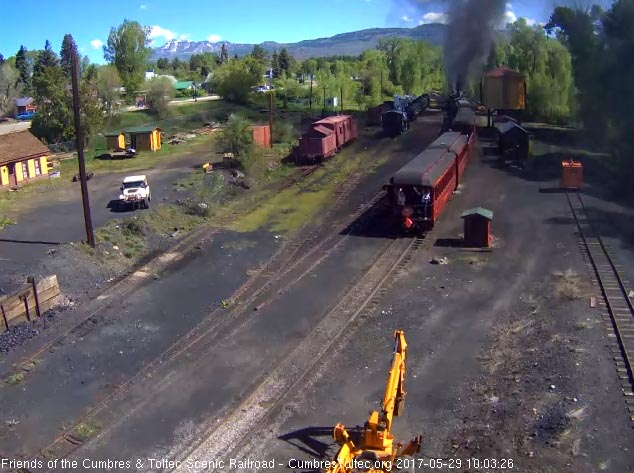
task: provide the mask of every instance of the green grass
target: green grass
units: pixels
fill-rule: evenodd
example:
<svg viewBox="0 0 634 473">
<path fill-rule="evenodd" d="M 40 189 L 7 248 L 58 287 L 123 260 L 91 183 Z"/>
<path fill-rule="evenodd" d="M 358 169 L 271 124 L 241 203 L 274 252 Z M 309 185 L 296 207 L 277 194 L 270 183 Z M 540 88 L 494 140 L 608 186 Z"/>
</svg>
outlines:
<svg viewBox="0 0 634 473">
<path fill-rule="evenodd" d="M 97 434 L 101 430 L 102 426 L 95 422 L 90 421 L 86 421 L 81 423 L 74 428 L 72 432 L 74 436 L 81 440 L 85 441 Z"/>
<path fill-rule="evenodd" d="M 5 215 L 0 215 L 0 230 L 1 230 L 11 225 L 14 225 L 16 222 L 7 216 Z"/>
<path fill-rule="evenodd" d="M 231 229 L 241 232 L 249 232 L 261 227 L 266 227 L 275 233 L 287 233 L 296 230 L 308 221 L 317 223 L 321 221 L 323 209 L 331 201 L 337 189 L 347 176 L 362 169 L 372 169 L 389 159 L 389 153 L 380 153 L 378 159 L 368 160 L 368 153 L 363 151 L 358 147 L 353 146 L 346 149 L 298 185 L 285 189 L 273 196 L 259 195 L 254 195 L 253 203 L 260 203 L 257 208 L 231 225 Z"/>
<path fill-rule="evenodd" d="M 13 385 L 17 385 L 23 382 L 23 381 L 25 377 L 24 373 L 19 372 L 21 373 L 14 373 L 8 376 L 5 381 L 8 384 Z"/>
<path fill-rule="evenodd" d="M 204 218 L 187 214 L 181 207 L 169 204 L 159 204 L 148 211 L 144 211 L 130 218 L 111 220 L 95 231 L 95 239 L 100 248 L 100 256 L 105 259 L 115 259 L 121 256 L 132 262 L 136 262 L 147 253 L 147 245 L 146 236 L 151 235 L 167 236 L 177 232 L 187 232 L 204 222 Z"/>
<path fill-rule="evenodd" d="M 215 141 L 215 135 L 202 135 L 188 140 L 184 143 L 177 145 L 163 144 L 160 150 L 155 152 L 149 151 L 141 151 L 133 158 L 129 158 L 106 160 L 96 159 L 96 155 L 102 152 L 90 153 L 85 153 L 86 168 L 87 172 L 97 172 L 101 173 L 130 171 L 143 170 L 154 167 L 158 162 L 162 162 L 168 159 L 177 159 L 197 151 L 208 152 L 214 149 Z M 78 173 L 78 159 L 76 157 L 60 161 L 60 166 L 61 180 L 68 181 L 69 178 Z"/>
</svg>

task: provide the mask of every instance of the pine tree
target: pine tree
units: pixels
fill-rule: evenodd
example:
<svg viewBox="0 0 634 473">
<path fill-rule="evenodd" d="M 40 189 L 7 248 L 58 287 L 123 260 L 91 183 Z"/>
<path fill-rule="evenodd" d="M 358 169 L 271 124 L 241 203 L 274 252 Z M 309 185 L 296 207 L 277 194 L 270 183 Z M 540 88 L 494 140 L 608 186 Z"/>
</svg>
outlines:
<svg viewBox="0 0 634 473">
<path fill-rule="evenodd" d="M 23 93 L 26 94 L 30 91 L 30 84 L 31 86 L 29 66 L 26 58 L 27 49 L 23 46 L 21 46 L 20 49 L 16 55 L 16 68 L 19 73 L 19 78 L 15 85 L 20 84 L 22 87 Z"/>
<path fill-rule="evenodd" d="M 36 61 L 33 68 L 33 80 L 35 81 L 36 77 L 40 76 L 46 68 L 59 66 L 59 61 L 56 54 L 53 51 L 50 43 L 47 39 L 46 41 L 44 50 L 40 51 Z"/>
<path fill-rule="evenodd" d="M 251 55 L 254 58 L 262 62 L 266 62 L 268 55 L 266 51 L 262 46 L 258 45 L 254 45 Z"/>
<path fill-rule="evenodd" d="M 275 49 L 272 56 L 271 65 L 273 79 L 279 77 L 280 71 L 280 65 L 279 56 L 276 50 Z"/>
<path fill-rule="evenodd" d="M 2 66 L 3 65 L 5 61 L 4 57 L 0 52 L 0 66 Z"/>
<path fill-rule="evenodd" d="M 290 72 L 291 63 L 291 59 L 289 54 L 286 48 L 283 48 L 280 53 L 278 60 L 279 73 L 285 72 L 288 75 Z"/>
<path fill-rule="evenodd" d="M 73 38 L 70 34 L 66 34 L 63 39 L 60 54 L 60 63 L 63 73 L 67 80 L 71 80 L 72 68 L 72 64 L 73 50 L 77 55 L 77 46 Z"/>
<path fill-rule="evenodd" d="M 225 63 L 228 59 L 229 58 L 226 43 L 223 43 L 221 47 L 220 59 L 220 63 Z"/>
</svg>

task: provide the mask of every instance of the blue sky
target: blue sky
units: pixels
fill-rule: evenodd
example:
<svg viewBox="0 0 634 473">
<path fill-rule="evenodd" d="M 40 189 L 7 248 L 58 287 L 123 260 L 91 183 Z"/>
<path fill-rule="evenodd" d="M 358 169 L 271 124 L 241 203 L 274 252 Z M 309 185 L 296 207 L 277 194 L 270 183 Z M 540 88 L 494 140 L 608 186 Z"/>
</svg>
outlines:
<svg viewBox="0 0 634 473">
<path fill-rule="evenodd" d="M 193 2 L 168 0 L 33 0 L 22 2 L 0 0 L 0 52 L 6 57 L 14 55 L 22 44 L 29 49 L 42 49 L 46 39 L 51 41 L 54 50 L 59 51 L 64 33 L 72 34 L 82 53 L 88 55 L 92 62 L 104 63 L 101 45 L 106 42 L 110 28 L 120 24 L 125 17 L 151 27 L 154 44 L 159 45 L 170 39 L 226 41 L 237 43 L 257 43 L 265 41 L 291 42 L 322 37 L 367 28 L 391 26 L 412 27 L 425 22 L 443 21 L 444 2 L 431 0 L 323 0 L 319 1 L 295 0 L 210 0 Z M 538 22 L 546 21 L 552 7 L 552 0 L 512 0 L 507 6 L 507 19 L 511 20 L 522 16 Z"/>
</svg>

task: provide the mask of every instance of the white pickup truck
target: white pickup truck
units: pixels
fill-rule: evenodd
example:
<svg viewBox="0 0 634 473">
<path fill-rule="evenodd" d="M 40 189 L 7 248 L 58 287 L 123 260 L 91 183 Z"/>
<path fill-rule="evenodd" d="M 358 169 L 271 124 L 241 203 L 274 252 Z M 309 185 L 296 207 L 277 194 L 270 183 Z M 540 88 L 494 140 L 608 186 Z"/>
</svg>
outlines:
<svg viewBox="0 0 634 473">
<path fill-rule="evenodd" d="M 134 176 L 128 176 L 124 178 L 122 185 L 120 188 L 119 202 L 121 206 L 128 207 L 130 206 L 135 207 L 148 208 L 151 200 L 151 192 L 145 175 L 138 175 Z"/>
</svg>

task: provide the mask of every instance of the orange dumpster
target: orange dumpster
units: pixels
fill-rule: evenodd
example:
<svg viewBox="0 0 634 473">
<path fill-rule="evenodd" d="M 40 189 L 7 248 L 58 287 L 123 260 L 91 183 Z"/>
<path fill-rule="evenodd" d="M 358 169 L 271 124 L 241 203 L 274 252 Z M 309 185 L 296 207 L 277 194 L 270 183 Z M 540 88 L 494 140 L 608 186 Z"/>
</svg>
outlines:
<svg viewBox="0 0 634 473">
<path fill-rule="evenodd" d="M 560 187 L 566 189 L 578 189 L 582 187 L 583 178 L 583 170 L 582 163 L 573 161 L 571 157 L 571 159 L 567 161 L 562 161 L 562 171 Z"/>
</svg>

